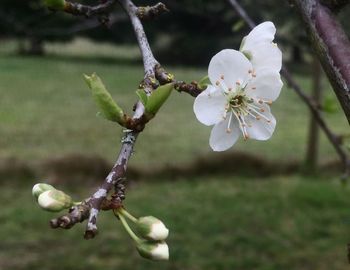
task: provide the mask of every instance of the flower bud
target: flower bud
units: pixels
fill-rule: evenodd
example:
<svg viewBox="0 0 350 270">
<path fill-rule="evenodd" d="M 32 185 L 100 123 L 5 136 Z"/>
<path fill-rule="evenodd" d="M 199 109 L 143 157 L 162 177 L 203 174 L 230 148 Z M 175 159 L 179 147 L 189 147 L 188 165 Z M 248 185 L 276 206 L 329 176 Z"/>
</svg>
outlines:
<svg viewBox="0 0 350 270">
<path fill-rule="evenodd" d="M 44 4 L 48 7 L 52 9 L 59 10 L 63 10 L 65 6 L 65 0 L 44 0 Z"/>
<path fill-rule="evenodd" d="M 148 259 L 160 261 L 158 260 L 168 260 L 169 258 L 169 250 L 168 245 L 164 242 L 154 242 L 142 241 L 144 242 L 140 242 L 137 246 L 137 249 L 140 255 L 145 258 Z"/>
<path fill-rule="evenodd" d="M 168 237 L 169 231 L 166 227 L 163 222 L 155 217 L 151 216 L 145 216 L 147 217 L 142 217 L 137 220 L 137 222 L 136 226 L 139 233 L 142 237 L 147 239 L 150 240 L 159 241 L 164 240 Z"/>
<path fill-rule="evenodd" d="M 54 190 L 55 188 L 52 186 L 48 184 L 42 183 L 37 183 L 39 184 L 35 184 L 32 189 L 32 194 L 37 200 L 39 196 L 39 195 L 46 191 L 50 190 Z"/>
<path fill-rule="evenodd" d="M 38 199 L 38 203 L 42 209 L 53 212 L 58 212 L 64 209 L 70 208 L 73 204 L 73 202 L 72 198 L 63 192 L 55 189 L 53 190 L 49 190 L 44 192 L 39 195 Z"/>
</svg>

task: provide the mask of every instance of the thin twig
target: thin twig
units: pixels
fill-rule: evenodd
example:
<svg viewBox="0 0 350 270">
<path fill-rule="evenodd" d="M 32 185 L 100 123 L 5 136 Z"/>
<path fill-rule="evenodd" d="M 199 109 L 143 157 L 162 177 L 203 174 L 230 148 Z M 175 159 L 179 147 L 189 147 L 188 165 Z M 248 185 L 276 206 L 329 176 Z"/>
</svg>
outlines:
<svg viewBox="0 0 350 270">
<path fill-rule="evenodd" d="M 90 17 L 98 15 L 104 15 L 108 13 L 112 9 L 114 5 L 117 1 L 115 0 L 110 0 L 95 6 L 91 6 L 73 2 L 65 1 L 65 4 L 64 11 L 73 15 L 80 16 Z"/>
<path fill-rule="evenodd" d="M 155 74 L 155 68 L 158 63 L 153 54 L 149 44 L 142 24 L 140 20 L 137 15 L 138 9 L 131 0 L 120 0 L 119 2 L 128 14 L 133 27 L 142 56 L 143 60 L 145 76 L 144 77 L 145 90 L 148 94 L 154 86 Z"/>
<path fill-rule="evenodd" d="M 53 220 L 51 222 L 51 226 L 55 228 L 59 227 L 68 228 L 72 227 L 76 223 L 88 218 L 88 221 L 84 238 L 89 239 L 95 237 L 98 232 L 97 227 L 97 218 L 99 213 L 102 208 L 102 204 L 106 201 L 108 193 L 114 186 L 118 189 L 120 182 L 124 177 L 127 169 L 127 165 L 130 158 L 131 157 L 136 140 L 140 131 L 127 130 L 122 140 L 122 144 L 120 152 L 116 162 L 111 171 L 97 191 L 81 205 L 76 206 L 71 209 L 69 214 Z M 151 50 L 140 19 L 136 16 L 137 7 L 129 0 L 119 0 L 120 3 L 127 13 L 133 26 L 143 58 L 144 68 L 145 73 L 143 87 L 147 94 L 150 94 L 154 87 L 153 81 L 155 80 L 155 68 L 158 64 Z M 136 120 L 143 117 L 145 109 L 141 102 L 137 102 L 133 118 Z M 72 217 L 72 213 L 74 213 L 74 218 Z"/>
</svg>

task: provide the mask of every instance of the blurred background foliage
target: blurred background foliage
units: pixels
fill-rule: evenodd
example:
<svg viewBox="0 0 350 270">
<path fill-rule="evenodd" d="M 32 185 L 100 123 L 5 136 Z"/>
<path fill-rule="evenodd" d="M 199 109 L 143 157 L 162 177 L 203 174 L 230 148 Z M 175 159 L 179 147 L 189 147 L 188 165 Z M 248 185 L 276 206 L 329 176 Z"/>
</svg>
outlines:
<svg viewBox="0 0 350 270">
<path fill-rule="evenodd" d="M 156 264 L 141 259 L 113 215 L 102 214 L 99 223 L 100 233 L 94 241 L 82 240 L 83 226 L 78 226 L 68 231 L 55 231 L 48 228 L 47 221 L 54 216 L 39 210 L 29 192 L 36 181 L 47 181 L 66 191 L 77 199 L 82 199 L 92 192 L 109 171 L 118 151 L 122 129 L 96 116 L 96 108 L 81 74 L 97 72 L 120 105 L 130 111 L 136 99 L 135 91 L 143 75 L 141 60 L 132 30 L 125 15 L 118 5 L 112 16 L 110 27 L 101 26 L 97 19 L 86 19 L 49 11 L 37 0 L 1 0 L 0 7 L 0 186 L 2 193 L 0 197 L 0 269 L 22 270 L 37 269 L 155 269 L 184 270 L 215 269 L 270 270 L 293 269 L 347 270 L 346 245 L 350 238 L 349 230 L 350 218 L 349 204 L 350 187 L 340 183 L 341 170 L 337 154 L 321 132 L 317 151 L 317 166 L 311 169 L 305 158 L 308 146 L 310 115 L 306 107 L 285 84 L 279 99 L 271 106 L 278 123 L 271 141 L 262 142 L 241 140 L 227 153 L 212 153 L 208 144 L 210 129 L 198 123 L 192 111 L 193 98 L 185 94 L 173 93 L 165 106 L 139 137 L 128 173 L 129 185 L 126 204 L 129 210 L 137 216 L 151 214 L 163 219 L 171 230 L 169 241 L 172 259 L 168 263 Z M 207 74 L 207 65 L 213 54 L 224 48 L 238 48 L 242 38 L 249 31 L 226 1 L 164 0 L 171 12 L 144 24 L 156 57 L 179 80 L 198 80 Z M 316 70 L 303 28 L 287 1 L 270 0 L 262 1 L 247 0 L 240 1 L 256 21 L 272 20 L 277 25 L 277 41 L 283 52 L 284 59 L 307 94 L 311 96 Z M 349 126 L 324 75 L 317 72 L 323 95 L 323 115 L 335 134 L 343 135 L 344 143 L 349 139 Z M 350 26 L 348 7 L 338 14 L 349 34 Z M 134 1 L 138 4 L 152 4 L 158 1 Z"/>
<path fill-rule="evenodd" d="M 150 41 L 159 60 L 166 63 L 199 65 L 208 63 L 212 55 L 223 47 L 239 47 L 241 36 L 247 32 L 245 25 L 232 10 L 226 1 L 182 0 L 175 1 L 167 0 L 163 1 L 170 9 L 171 13 L 160 17 L 153 21 L 146 24 L 146 28 Z M 42 4 L 40 0 L 2 0 L 0 11 L 0 32 L 2 37 L 19 37 L 18 46 L 19 51 L 23 53 L 36 54 L 43 54 L 45 42 L 54 41 L 68 41 L 78 36 L 87 37 L 96 41 L 106 41 L 119 44 L 134 44 L 135 40 L 127 18 L 119 6 L 112 15 L 109 27 L 102 26 L 94 19 L 77 18 L 66 14 L 50 12 Z M 261 1 L 247 0 L 242 3 L 249 13 L 256 22 L 271 20 L 278 26 L 278 41 L 289 55 L 288 59 L 299 62 L 303 61 L 305 52 L 309 53 L 304 31 L 297 16 L 291 16 L 293 12 L 287 1 L 271 0 Z M 349 33 L 350 23 L 347 17 L 349 7 L 338 15 Z M 158 1 L 134 1 L 141 5 L 152 5 Z M 95 2 L 91 0 L 79 1 L 86 4 Z"/>
</svg>

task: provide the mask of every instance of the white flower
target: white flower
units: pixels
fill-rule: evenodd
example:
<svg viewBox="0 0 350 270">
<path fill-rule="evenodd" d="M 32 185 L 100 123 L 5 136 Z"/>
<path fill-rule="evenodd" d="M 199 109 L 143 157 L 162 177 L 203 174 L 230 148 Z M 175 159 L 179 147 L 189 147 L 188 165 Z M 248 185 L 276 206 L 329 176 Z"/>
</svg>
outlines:
<svg viewBox="0 0 350 270">
<path fill-rule="evenodd" d="M 166 227 L 162 221 L 152 216 L 145 216 L 147 217 L 142 217 L 138 219 L 137 224 L 138 231 L 142 237 L 151 240 L 157 241 L 164 240 L 168 237 L 169 233 L 169 231 Z"/>
<path fill-rule="evenodd" d="M 56 189 L 52 186 L 48 184 L 42 183 L 37 183 L 39 184 L 35 184 L 32 189 L 32 195 L 37 199 L 41 193 L 42 193 L 49 190 L 53 190 Z"/>
<path fill-rule="evenodd" d="M 137 249 L 140 255 L 145 258 L 153 260 L 168 260 L 169 258 L 169 250 L 168 245 L 164 242 L 151 242 L 143 241 L 145 242 L 141 242 L 137 245 Z"/>
<path fill-rule="evenodd" d="M 275 128 L 276 121 L 270 111 L 269 105 L 278 98 L 280 92 L 283 84 L 280 78 L 280 72 L 282 60 L 282 55 L 276 44 L 272 42 L 276 30 L 272 22 L 265 22 L 254 28 L 244 39 L 241 46 L 241 52 L 231 49 L 222 50 L 211 59 L 208 70 L 208 75 L 212 84 L 195 99 L 194 106 L 194 111 L 198 120 L 202 123 L 209 126 L 214 125 L 210 137 L 210 145 L 214 151 L 224 151 L 231 147 L 238 139 L 240 132 L 243 134 L 244 139 L 252 138 L 258 140 L 266 140 L 271 137 Z"/>
<path fill-rule="evenodd" d="M 49 190 L 44 192 L 40 194 L 38 198 L 38 202 L 39 206 L 45 210 L 53 212 L 58 212 L 65 209 L 70 208 L 73 204 L 73 202 L 70 196 L 69 196 L 63 192 L 55 189 L 51 190 Z"/>
</svg>

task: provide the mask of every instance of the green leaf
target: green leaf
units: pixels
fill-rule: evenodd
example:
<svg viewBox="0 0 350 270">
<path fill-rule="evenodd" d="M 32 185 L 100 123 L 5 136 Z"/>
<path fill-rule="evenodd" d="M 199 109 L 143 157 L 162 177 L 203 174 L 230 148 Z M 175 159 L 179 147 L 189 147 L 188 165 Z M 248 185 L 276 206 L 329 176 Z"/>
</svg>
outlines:
<svg viewBox="0 0 350 270">
<path fill-rule="evenodd" d="M 63 10 L 65 6 L 65 0 L 45 0 L 43 1 L 46 6 L 52 9 L 59 10 Z"/>
<path fill-rule="evenodd" d="M 337 102 L 332 96 L 327 96 L 324 100 L 322 107 L 322 110 L 327 113 L 336 113 L 338 109 Z"/>
<path fill-rule="evenodd" d="M 91 90 L 94 100 L 99 109 L 102 116 L 110 121 L 117 122 L 123 126 L 125 123 L 125 119 L 123 110 L 117 105 L 99 77 L 95 73 L 90 76 L 84 75 L 86 81 L 88 85 Z"/>
<path fill-rule="evenodd" d="M 155 115 L 170 95 L 174 87 L 173 83 L 169 83 L 158 87 L 155 91 L 154 90 L 148 98 L 148 100 L 146 104 L 145 103 L 145 108 L 148 113 Z"/>
<path fill-rule="evenodd" d="M 148 97 L 146 93 L 143 89 L 138 89 L 136 92 L 137 95 L 144 106 L 146 106 L 146 105 L 148 101 Z"/>
</svg>

